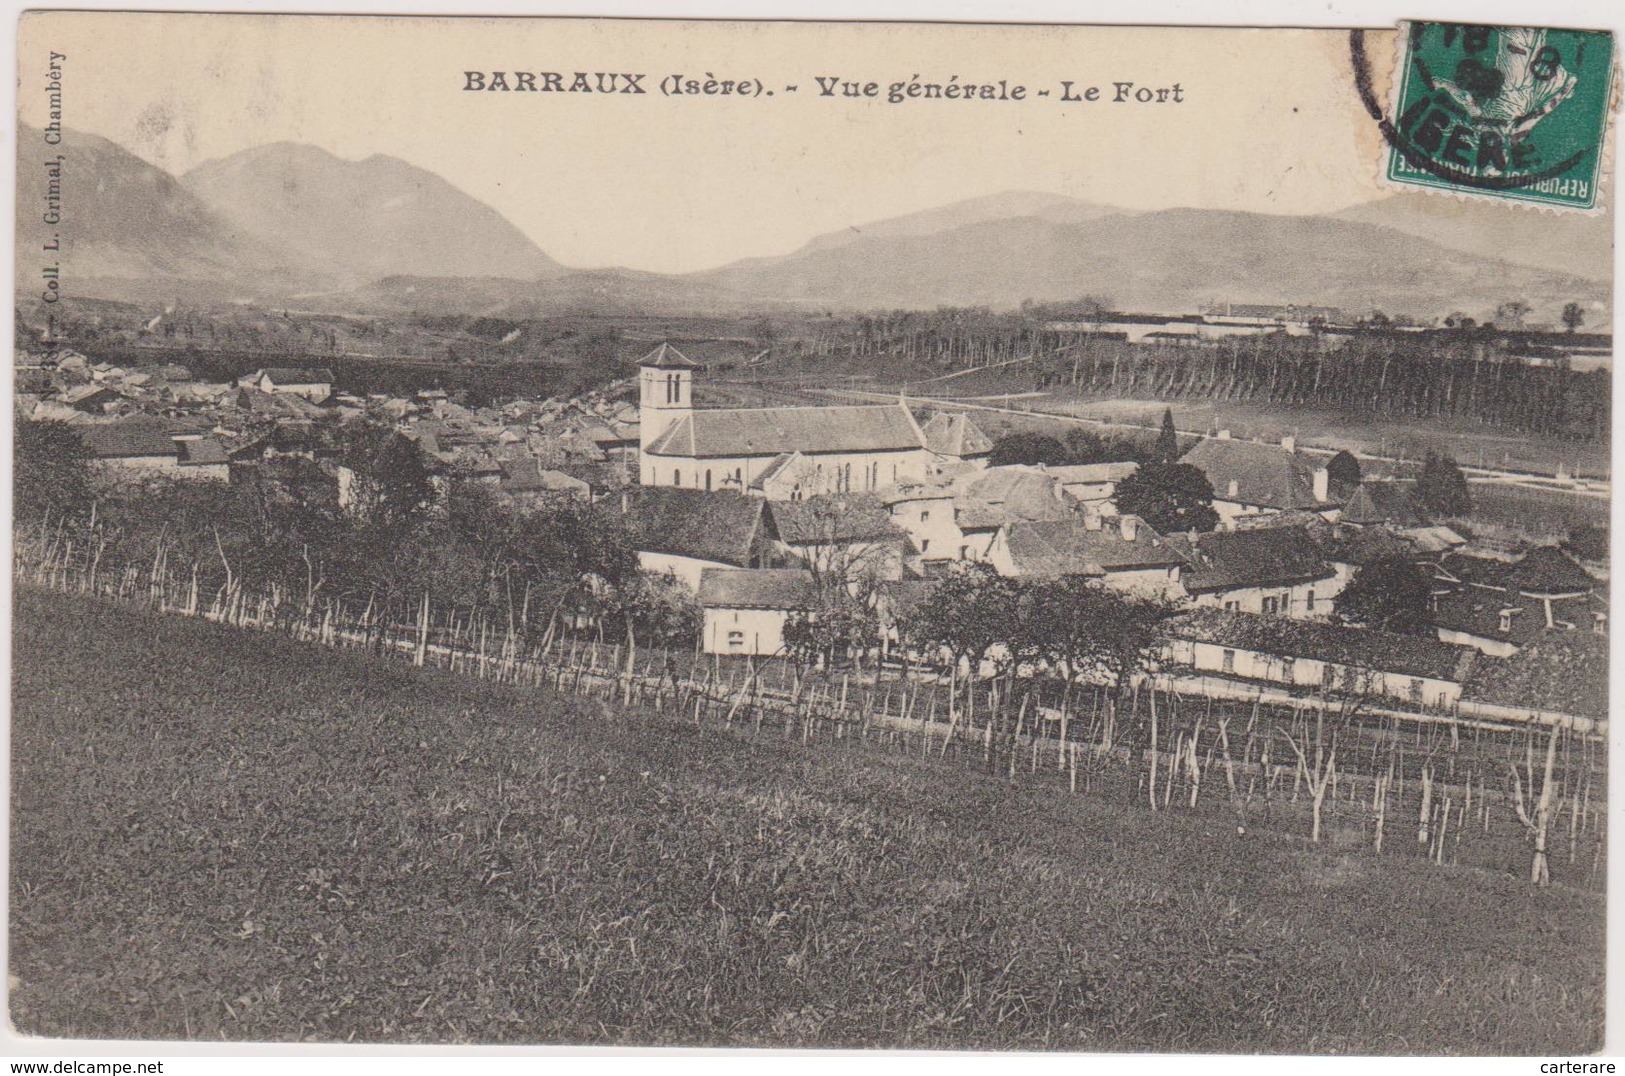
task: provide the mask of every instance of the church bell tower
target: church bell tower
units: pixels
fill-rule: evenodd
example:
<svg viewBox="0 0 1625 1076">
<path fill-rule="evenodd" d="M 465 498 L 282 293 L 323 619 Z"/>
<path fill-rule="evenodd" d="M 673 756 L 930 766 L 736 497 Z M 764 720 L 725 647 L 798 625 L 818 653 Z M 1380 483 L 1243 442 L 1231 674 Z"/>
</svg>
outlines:
<svg viewBox="0 0 1625 1076">
<path fill-rule="evenodd" d="M 663 343 L 639 361 L 639 398 L 640 450 L 645 451 L 663 434 L 684 417 L 691 413 L 693 378 L 701 366 L 667 343 Z"/>
</svg>

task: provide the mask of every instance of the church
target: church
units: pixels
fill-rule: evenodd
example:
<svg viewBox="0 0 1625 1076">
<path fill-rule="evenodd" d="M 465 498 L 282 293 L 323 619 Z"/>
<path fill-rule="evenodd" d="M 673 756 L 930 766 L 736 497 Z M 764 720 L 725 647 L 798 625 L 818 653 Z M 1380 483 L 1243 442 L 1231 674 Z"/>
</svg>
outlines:
<svg viewBox="0 0 1625 1076">
<path fill-rule="evenodd" d="M 640 429 L 640 479 L 642 485 L 753 493 L 775 500 L 797 500 L 818 494 L 874 491 L 903 482 L 919 483 L 949 470 L 985 466 L 992 443 L 962 415 L 937 414 L 922 426 L 903 401 L 878 405 L 697 409 L 693 407 L 694 377 L 703 367 L 665 342 L 639 361 Z"/>
</svg>

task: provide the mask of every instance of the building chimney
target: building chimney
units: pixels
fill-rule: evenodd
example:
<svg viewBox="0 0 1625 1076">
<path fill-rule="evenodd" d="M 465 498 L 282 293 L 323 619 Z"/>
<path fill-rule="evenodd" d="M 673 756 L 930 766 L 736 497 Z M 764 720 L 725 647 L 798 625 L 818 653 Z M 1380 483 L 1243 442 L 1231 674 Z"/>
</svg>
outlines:
<svg viewBox="0 0 1625 1076">
<path fill-rule="evenodd" d="M 1296 453 L 1296 440 L 1294 435 L 1287 435 L 1281 439 L 1281 447 L 1289 453 Z"/>
<path fill-rule="evenodd" d="M 1122 540 L 1129 542 L 1135 541 L 1137 530 L 1137 518 L 1131 515 L 1120 516 L 1120 531 Z"/>
<path fill-rule="evenodd" d="M 1329 471 L 1324 467 L 1315 469 L 1313 473 L 1313 490 L 1316 503 L 1325 503 L 1329 501 Z"/>
<path fill-rule="evenodd" d="M 1102 529 L 1102 518 L 1098 511 L 1088 511 L 1085 515 L 1085 529 L 1088 531 L 1098 531 Z"/>
<path fill-rule="evenodd" d="M 1218 440 L 1231 440 L 1231 431 L 1228 429 L 1219 429 L 1216 435 Z"/>
<path fill-rule="evenodd" d="M 1239 495 L 1239 481 L 1233 478 L 1228 481 L 1227 494 L 1229 499 L 1233 500 Z"/>
</svg>

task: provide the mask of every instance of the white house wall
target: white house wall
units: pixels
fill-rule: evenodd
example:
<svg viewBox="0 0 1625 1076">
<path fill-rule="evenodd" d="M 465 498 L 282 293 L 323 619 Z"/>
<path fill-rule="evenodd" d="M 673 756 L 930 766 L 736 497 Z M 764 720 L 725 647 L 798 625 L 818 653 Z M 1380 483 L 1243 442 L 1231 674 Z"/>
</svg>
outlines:
<svg viewBox="0 0 1625 1076">
<path fill-rule="evenodd" d="M 788 611 L 751 609 L 708 608 L 703 611 L 703 646 L 706 654 L 746 656 L 770 656 L 783 650 L 784 629 L 790 615 Z"/>
<path fill-rule="evenodd" d="M 932 456 L 924 449 L 864 453 L 807 454 L 811 470 L 800 494 L 804 497 L 822 493 L 871 491 L 905 481 L 920 481 L 929 474 Z M 643 453 L 640 464 L 642 485 L 718 490 L 740 491 L 749 487 L 776 459 L 776 455 L 699 459 Z M 851 466 L 851 485 L 849 490 L 840 489 L 840 475 L 846 466 Z M 774 499 L 791 499 L 786 493 Z M 869 468 L 878 463 L 878 474 Z"/>
<path fill-rule="evenodd" d="M 739 565 L 673 554 L 644 551 L 638 551 L 640 569 L 646 572 L 657 575 L 671 575 L 686 586 L 694 594 L 698 593 L 702 572 L 707 568 L 735 570 Z"/>
<path fill-rule="evenodd" d="M 1313 582 L 1286 586 L 1241 587 L 1191 596 L 1191 606 L 1201 608 L 1218 608 L 1247 613 L 1265 613 L 1265 599 L 1274 599 L 1277 605 L 1272 614 L 1298 619 L 1326 619 L 1332 611 L 1332 601 L 1344 588 L 1336 577 Z"/>
<path fill-rule="evenodd" d="M 1518 646 L 1508 641 L 1483 637 L 1464 631 L 1439 627 L 1435 630 L 1441 642 L 1474 648 L 1490 656 L 1501 658 L 1509 657 L 1518 652 Z"/>
<path fill-rule="evenodd" d="M 923 560 L 938 561 L 962 559 L 963 534 L 955 522 L 954 504 L 952 497 L 943 497 L 899 502 L 893 505 L 890 514 L 893 523 L 908 533 Z"/>
<path fill-rule="evenodd" d="M 153 475 L 198 480 L 229 481 L 229 466 L 225 464 L 205 464 L 181 466 L 177 456 L 145 456 L 141 457 L 111 458 L 97 460 L 101 465 L 114 469 L 120 479 L 135 478 L 146 475 Z"/>
<path fill-rule="evenodd" d="M 1103 585 L 1120 593 L 1138 597 L 1167 599 L 1177 597 L 1183 593 L 1179 581 L 1179 570 L 1177 566 L 1163 566 L 1158 567 L 1108 572 L 1101 580 Z"/>
<path fill-rule="evenodd" d="M 798 560 L 814 572 L 826 573 L 841 569 L 851 587 L 860 587 L 864 578 L 875 580 L 898 580 L 902 578 L 903 556 L 901 539 L 886 541 L 856 541 L 845 543 L 812 543 L 794 544 L 781 541 L 776 543 L 779 551 Z"/>
</svg>

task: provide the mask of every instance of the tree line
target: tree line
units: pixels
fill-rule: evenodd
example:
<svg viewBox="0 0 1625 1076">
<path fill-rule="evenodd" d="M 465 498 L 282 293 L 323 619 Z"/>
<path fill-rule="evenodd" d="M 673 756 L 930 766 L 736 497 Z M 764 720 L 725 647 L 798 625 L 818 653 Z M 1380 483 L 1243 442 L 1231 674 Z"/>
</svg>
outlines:
<svg viewBox="0 0 1625 1076">
<path fill-rule="evenodd" d="M 44 527 L 95 548 L 108 562 L 196 564 L 206 587 L 236 585 L 312 607 L 331 599 L 398 620 L 411 621 L 426 592 L 438 606 L 458 607 L 510 625 L 524 639 L 585 632 L 639 644 L 691 645 L 698 625 L 698 609 L 681 584 L 639 570 L 636 531 L 616 505 L 588 504 L 564 496 L 521 507 L 464 474 L 436 470 L 414 442 L 383 426 L 357 422 L 337 429 L 333 467 L 302 456 L 262 460 L 232 483 L 152 476 L 139 481 L 103 482 L 77 433 L 67 423 L 23 421 L 16 428 L 14 515 L 16 525 Z M 338 466 L 348 472 L 347 503 L 340 505 Z"/>
</svg>

